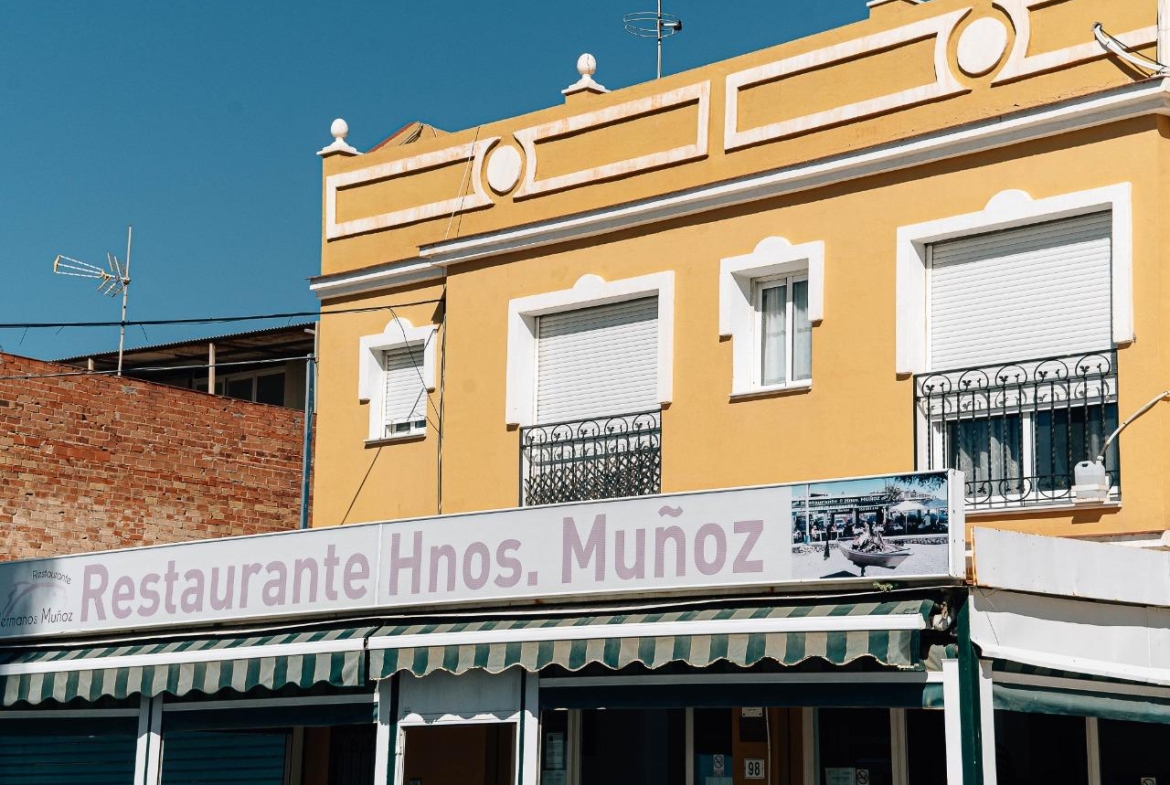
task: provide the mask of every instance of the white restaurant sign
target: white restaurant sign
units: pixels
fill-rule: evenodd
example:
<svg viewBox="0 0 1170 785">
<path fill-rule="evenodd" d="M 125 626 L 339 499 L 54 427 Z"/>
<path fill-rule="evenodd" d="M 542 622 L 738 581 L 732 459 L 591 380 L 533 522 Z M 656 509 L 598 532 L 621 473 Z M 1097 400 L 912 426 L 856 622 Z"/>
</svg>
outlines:
<svg viewBox="0 0 1170 785">
<path fill-rule="evenodd" d="M 254 619 L 526 600 L 773 586 L 780 584 L 963 576 L 962 482 L 955 473 L 933 473 L 689 493 L 354 525 L 35 560 L 0 563 L 0 640 Z M 858 543 L 876 535 L 885 547 L 867 558 Z"/>
</svg>

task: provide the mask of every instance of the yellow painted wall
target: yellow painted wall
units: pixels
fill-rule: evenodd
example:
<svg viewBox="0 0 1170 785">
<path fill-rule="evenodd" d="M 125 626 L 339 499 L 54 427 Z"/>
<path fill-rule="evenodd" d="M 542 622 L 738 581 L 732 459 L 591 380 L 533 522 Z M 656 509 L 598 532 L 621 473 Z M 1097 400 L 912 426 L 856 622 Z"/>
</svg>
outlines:
<svg viewBox="0 0 1170 785">
<path fill-rule="evenodd" d="M 895 252 L 898 227 L 982 210 L 991 196 L 1008 189 L 1022 189 L 1036 199 L 1129 181 L 1133 186 L 1136 343 L 1119 349 L 1121 418 L 1170 384 L 1166 257 L 1168 123 L 1165 118 L 1146 117 L 761 202 L 452 267 L 446 277 L 442 508 L 447 513 L 515 506 L 518 502 L 519 432 L 504 423 L 508 300 L 571 287 L 585 273 L 613 280 L 670 270 L 676 274 L 674 396 L 663 416 L 664 492 L 910 471 L 915 468 L 913 379 L 895 374 Z M 996 114 L 1017 105 L 1039 105 L 1132 81 L 1132 77 L 1104 58 L 994 88 L 980 79 L 962 96 L 739 152 L 722 153 L 722 77 L 728 72 L 971 5 L 977 15 L 994 13 L 988 1 L 937 0 L 912 9 L 896 2 L 867 22 L 605 97 L 579 96 L 569 105 L 480 129 L 480 139 L 580 111 L 582 106 L 611 104 L 712 78 L 712 153 L 706 160 L 521 201 L 499 196 L 496 206 L 462 215 L 324 243 L 323 273 L 332 274 L 416 256 L 422 243 L 502 228 L 794 162 Z M 359 336 L 381 332 L 390 316 L 380 312 L 322 318 L 320 409 L 318 424 L 314 525 L 323 525 L 433 514 L 438 511 L 438 438 L 432 428 L 422 441 L 366 447 L 367 407 L 356 402 Z M 721 258 L 749 253 L 766 236 L 825 243 L 825 318 L 813 331 L 813 387 L 808 391 L 730 403 L 731 343 L 718 337 L 718 272 Z M 1113 510 L 995 513 L 978 524 L 1069 536 L 1105 536 L 1167 529 L 1170 403 L 1121 438 L 1123 506 Z M 1105 21 L 1153 20 L 1155 3 L 1132 0 L 1067 0 L 1052 24 L 1075 26 L 1087 4 Z M 362 156 L 326 159 L 326 176 L 472 139 L 472 132 Z M 384 305 L 437 298 L 443 287 L 429 284 L 328 301 L 323 309 Z M 400 309 L 416 325 L 440 322 L 441 314 L 432 303 Z M 855 69 L 837 88 L 843 98 L 875 89 Z M 611 132 L 598 155 L 609 161 L 621 136 Z M 1045 31 L 1059 46 L 1068 29 Z M 401 200 L 380 209 L 373 199 L 366 212 L 400 208 Z M 574 144 L 572 156 L 586 156 L 589 145 Z"/>
</svg>

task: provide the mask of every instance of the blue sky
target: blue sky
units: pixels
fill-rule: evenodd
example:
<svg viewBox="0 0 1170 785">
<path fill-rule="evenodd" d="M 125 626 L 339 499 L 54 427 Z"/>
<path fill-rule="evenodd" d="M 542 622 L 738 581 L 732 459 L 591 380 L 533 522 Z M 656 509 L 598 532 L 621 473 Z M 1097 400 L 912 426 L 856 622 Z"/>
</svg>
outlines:
<svg viewBox="0 0 1170 785">
<path fill-rule="evenodd" d="M 453 130 L 557 104 L 560 89 L 574 81 L 576 57 L 587 50 L 599 60 L 597 80 L 614 89 L 653 78 L 654 46 L 622 31 L 622 13 L 653 8 L 654 0 L 463 2 L 248 0 L 101 0 L 43 1 L 6 7 L 0 42 L 0 322 L 114 320 L 119 304 L 98 295 L 90 282 L 53 276 L 50 263 L 57 253 L 103 264 L 107 250 L 124 256 L 126 224 L 134 224 L 130 319 L 160 319 L 310 310 L 317 307 L 305 280 L 318 271 L 320 240 L 320 163 L 314 152 L 329 142 L 328 125 L 337 115 L 348 119 L 353 145 L 365 150 L 411 119 Z M 669 74 L 865 18 L 865 0 L 666 0 L 665 10 L 682 16 L 686 29 L 666 45 L 665 69 Z M 0 330 L 0 349 L 51 359 L 117 348 L 116 328 L 75 330 Z M 126 343 L 133 346 L 275 325 L 254 324 L 132 329 Z"/>
</svg>

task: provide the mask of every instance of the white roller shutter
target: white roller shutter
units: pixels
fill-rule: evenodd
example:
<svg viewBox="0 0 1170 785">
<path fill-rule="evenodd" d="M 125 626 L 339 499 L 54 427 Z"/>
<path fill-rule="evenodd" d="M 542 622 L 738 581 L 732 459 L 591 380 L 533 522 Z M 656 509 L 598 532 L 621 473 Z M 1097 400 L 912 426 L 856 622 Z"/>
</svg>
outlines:
<svg viewBox="0 0 1170 785">
<path fill-rule="evenodd" d="M 392 436 L 420 429 L 425 427 L 427 396 L 421 373 L 423 350 L 420 345 L 409 349 L 404 347 L 386 352 L 384 358 L 385 379 L 383 405 L 383 416 L 384 436 Z"/>
<path fill-rule="evenodd" d="M 657 298 L 652 297 L 538 317 L 536 419 L 537 423 L 549 423 L 646 411 L 658 407 L 657 383 L 658 331 Z"/>
<path fill-rule="evenodd" d="M 983 365 L 1099 351 L 1112 347 L 1111 284 L 1111 214 L 1095 214 L 936 244 L 931 249 L 930 290 L 930 354 L 932 371 L 943 371 Z"/>
</svg>

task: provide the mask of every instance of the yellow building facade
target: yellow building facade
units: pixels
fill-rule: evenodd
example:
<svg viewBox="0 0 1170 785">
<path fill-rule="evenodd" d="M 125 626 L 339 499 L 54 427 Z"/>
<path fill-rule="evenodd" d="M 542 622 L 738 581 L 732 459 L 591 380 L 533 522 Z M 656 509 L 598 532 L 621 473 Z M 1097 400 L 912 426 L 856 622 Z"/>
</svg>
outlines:
<svg viewBox="0 0 1170 785">
<path fill-rule="evenodd" d="M 660 492 L 672 492 L 948 468 L 967 470 L 969 522 L 976 525 L 1079 538 L 1147 538 L 1166 529 L 1167 417 L 1156 410 L 1124 435 L 1106 460 L 1112 488 L 1097 504 L 1074 504 L 1073 465 L 1094 456 L 1113 427 L 1167 385 L 1164 235 L 1167 94 L 1162 81 L 1108 51 L 1093 35 L 1156 58 L 1159 4 L 1151 1 L 892 1 L 872 4 L 867 21 L 648 83 L 607 93 L 589 67 L 552 109 L 359 155 L 339 135 L 324 155 L 322 273 L 313 283 L 323 307 L 314 524 L 323 526 L 520 506 L 528 458 L 521 453 L 550 415 L 539 412 L 542 385 L 537 324 L 552 314 L 654 297 L 658 347 L 615 383 L 643 386 L 597 410 L 583 387 L 579 403 L 549 410 L 603 423 L 635 406 L 661 423 Z M 425 427 L 387 432 L 375 382 L 381 348 L 403 345 L 427 353 Z M 761 289 L 785 277 L 801 302 L 786 303 L 805 328 L 789 322 L 788 355 L 812 353 L 779 384 L 761 382 Z"/>
</svg>

